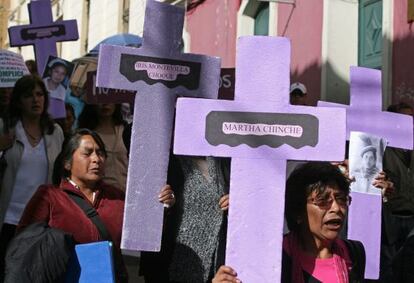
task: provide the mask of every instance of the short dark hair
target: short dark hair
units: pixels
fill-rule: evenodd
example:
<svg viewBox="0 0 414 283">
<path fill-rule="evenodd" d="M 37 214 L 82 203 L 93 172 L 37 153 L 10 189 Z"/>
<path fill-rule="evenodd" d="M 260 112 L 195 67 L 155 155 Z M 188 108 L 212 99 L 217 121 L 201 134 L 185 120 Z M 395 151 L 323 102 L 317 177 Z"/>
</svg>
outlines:
<svg viewBox="0 0 414 283">
<path fill-rule="evenodd" d="M 303 217 L 306 213 L 306 205 L 308 196 L 314 191 L 316 191 L 318 195 L 323 194 L 328 187 L 336 187 L 347 195 L 349 195 L 349 181 L 337 167 L 328 162 L 309 162 L 297 167 L 291 174 L 287 180 L 286 185 L 285 215 L 288 227 L 290 231 L 298 231 L 299 227 L 298 220 L 299 217 Z"/>
<path fill-rule="evenodd" d="M 69 138 L 65 140 L 62 150 L 56 159 L 54 165 L 53 175 L 52 179 L 54 185 L 59 185 L 62 178 L 70 177 L 71 173 L 69 170 L 65 169 L 65 165 L 67 162 L 72 163 L 73 154 L 79 147 L 81 138 L 84 136 L 90 135 L 98 145 L 102 151 L 105 157 L 107 156 L 105 145 L 103 141 L 97 133 L 89 129 L 82 128 L 76 130 Z"/>
<path fill-rule="evenodd" d="M 26 75 L 18 79 L 13 89 L 10 104 L 10 126 L 15 126 L 18 120 L 20 120 L 22 115 L 21 110 L 20 100 L 25 94 L 30 93 L 34 90 L 36 86 L 39 86 L 45 96 L 43 108 L 43 111 L 40 117 L 40 124 L 42 131 L 48 134 L 52 134 L 54 130 L 54 122 L 51 118 L 48 112 L 49 102 L 49 97 L 48 92 L 44 83 L 40 77 L 36 75 Z"/>
</svg>

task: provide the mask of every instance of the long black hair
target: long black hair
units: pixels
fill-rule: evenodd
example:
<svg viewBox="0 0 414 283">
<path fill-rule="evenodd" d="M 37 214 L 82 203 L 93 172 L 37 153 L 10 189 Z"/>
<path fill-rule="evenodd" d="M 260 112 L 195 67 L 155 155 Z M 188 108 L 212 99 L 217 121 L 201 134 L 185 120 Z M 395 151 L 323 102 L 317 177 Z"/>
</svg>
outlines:
<svg viewBox="0 0 414 283">
<path fill-rule="evenodd" d="M 49 97 L 48 92 L 44 83 L 41 78 L 36 75 L 26 75 L 18 79 L 13 89 L 10 105 L 9 119 L 8 123 L 9 127 L 14 127 L 18 121 L 22 119 L 21 104 L 21 98 L 25 95 L 31 93 L 37 85 L 40 88 L 45 97 L 44 101 L 43 110 L 40 117 L 40 125 L 42 132 L 49 135 L 53 133 L 54 129 L 54 122 L 48 113 L 49 101 Z"/>
<path fill-rule="evenodd" d="M 75 151 L 79 148 L 80 142 L 83 136 L 87 136 L 88 135 L 92 137 L 97 144 L 106 158 L 107 154 L 105 147 L 105 144 L 97 133 L 89 129 L 82 128 L 77 130 L 67 139 L 65 141 L 62 148 L 63 148 L 56 159 L 54 165 L 52 181 L 54 185 L 59 185 L 62 178 L 70 177 L 71 172 L 64 167 L 66 163 L 72 164 L 73 155 Z"/>
</svg>

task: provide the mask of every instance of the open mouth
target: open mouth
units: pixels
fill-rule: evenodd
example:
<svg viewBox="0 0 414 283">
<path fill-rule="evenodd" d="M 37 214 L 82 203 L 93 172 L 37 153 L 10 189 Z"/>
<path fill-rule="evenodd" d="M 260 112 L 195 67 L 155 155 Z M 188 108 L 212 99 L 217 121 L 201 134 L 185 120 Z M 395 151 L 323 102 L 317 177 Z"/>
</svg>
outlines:
<svg viewBox="0 0 414 283">
<path fill-rule="evenodd" d="M 343 220 L 341 219 L 333 219 L 326 221 L 324 224 L 330 229 L 336 230 L 341 228 L 343 223 Z"/>
</svg>

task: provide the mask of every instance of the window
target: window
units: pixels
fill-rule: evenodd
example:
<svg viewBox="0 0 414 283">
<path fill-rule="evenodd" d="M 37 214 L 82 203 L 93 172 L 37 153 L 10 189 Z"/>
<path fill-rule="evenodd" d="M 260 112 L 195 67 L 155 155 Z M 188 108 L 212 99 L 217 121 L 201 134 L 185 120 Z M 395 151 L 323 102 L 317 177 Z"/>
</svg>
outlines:
<svg viewBox="0 0 414 283">
<path fill-rule="evenodd" d="M 383 0 L 359 0 L 359 16 L 358 57 L 359 66 L 381 69 L 382 65 L 383 37 L 382 36 L 382 12 Z"/>
<path fill-rule="evenodd" d="M 259 7 L 255 16 L 254 23 L 254 35 L 268 35 L 269 33 L 269 3 L 261 3 Z"/>
</svg>

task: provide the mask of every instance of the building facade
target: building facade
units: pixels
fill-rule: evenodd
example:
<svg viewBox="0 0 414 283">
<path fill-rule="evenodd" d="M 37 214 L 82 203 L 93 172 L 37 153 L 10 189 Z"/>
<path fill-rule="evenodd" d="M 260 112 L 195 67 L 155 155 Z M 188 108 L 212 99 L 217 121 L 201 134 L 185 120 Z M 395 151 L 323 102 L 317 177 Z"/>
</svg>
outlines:
<svg viewBox="0 0 414 283">
<path fill-rule="evenodd" d="M 303 82 L 308 87 L 308 104 L 315 105 L 319 99 L 349 104 L 349 66 L 356 65 L 381 69 L 383 74 L 383 101 L 385 106 L 396 102 L 403 101 L 414 104 L 414 74 L 411 70 L 411 62 L 414 58 L 410 54 L 414 46 L 414 37 L 412 27 L 414 0 L 210 0 L 164 0 L 170 4 L 184 6 L 189 2 L 201 2 L 198 6 L 187 13 L 183 37 L 185 45 L 185 51 L 221 57 L 223 68 L 234 67 L 237 37 L 245 35 L 259 35 L 282 36 L 290 38 L 292 46 L 291 71 L 291 80 Z M 65 42 L 58 45 L 58 52 L 61 57 L 72 60 L 85 54 L 104 38 L 119 33 L 126 32 L 142 35 L 146 0 L 52 0 L 54 19 L 77 19 L 80 39 L 74 42 Z M 7 15 L 7 26 L 29 23 L 27 8 L 28 0 L 0 0 L 0 43 L 2 48 L 8 48 L 6 26 L 3 15 Z M 26 59 L 33 58 L 33 47 L 23 47 L 13 50 L 21 53 Z"/>
</svg>

